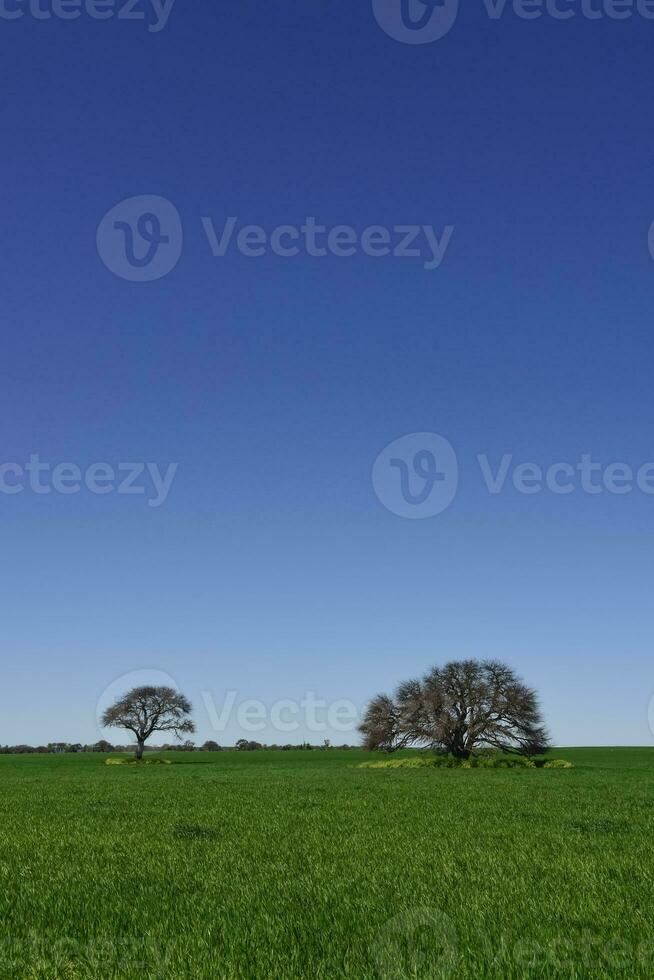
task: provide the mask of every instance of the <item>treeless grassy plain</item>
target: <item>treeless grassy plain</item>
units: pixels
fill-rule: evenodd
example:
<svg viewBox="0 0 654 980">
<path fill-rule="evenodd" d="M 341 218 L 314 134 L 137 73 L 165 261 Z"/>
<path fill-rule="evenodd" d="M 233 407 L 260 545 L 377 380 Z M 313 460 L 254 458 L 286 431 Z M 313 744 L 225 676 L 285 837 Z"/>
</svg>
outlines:
<svg viewBox="0 0 654 980">
<path fill-rule="evenodd" d="M 371 756 L 358 751 L 171 753 L 172 765 L 110 766 L 98 755 L 0 756 L 0 976 L 10 978 L 276 978 L 395 978 L 651 977 L 654 973 L 654 749 L 558 749 L 552 754 L 573 761 L 571 770 L 359 769 Z"/>
</svg>

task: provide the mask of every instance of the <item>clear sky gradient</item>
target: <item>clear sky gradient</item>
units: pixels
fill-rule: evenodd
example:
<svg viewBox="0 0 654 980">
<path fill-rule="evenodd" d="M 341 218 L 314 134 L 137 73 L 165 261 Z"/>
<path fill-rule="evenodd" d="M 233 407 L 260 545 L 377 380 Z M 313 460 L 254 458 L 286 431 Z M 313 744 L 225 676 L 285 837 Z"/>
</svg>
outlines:
<svg viewBox="0 0 654 980">
<path fill-rule="evenodd" d="M 96 703 L 106 688 L 127 672 L 148 667 L 170 674 L 196 705 L 197 737 L 231 743 L 242 734 L 235 720 L 216 734 L 203 704 L 203 690 L 220 706 L 228 691 L 272 705 L 279 698 L 349 698 L 356 704 L 448 658 L 492 656 L 508 660 L 537 690 L 558 744 L 651 744 L 647 705 L 652 692 L 654 495 L 643 493 L 518 493 L 511 480 L 499 494 L 488 493 L 477 460 L 575 464 L 585 452 L 602 465 L 654 463 L 652 372 L 654 275 L 647 234 L 654 217 L 654 20 L 522 20 L 509 10 L 497 21 L 467 0 L 448 36 L 426 45 L 400 44 L 378 26 L 369 1 L 178 0 L 163 31 L 152 33 L 139 21 L 0 19 L 3 76 L 2 233 L 3 325 L 0 462 L 23 464 L 35 453 L 50 464 L 147 461 L 180 464 L 165 504 L 149 508 L 145 495 L 0 493 L 3 613 L 0 742 L 93 741 Z M 222 226 L 229 216 L 270 230 L 314 216 L 328 226 L 454 225 L 442 266 L 430 271 L 416 258 L 353 256 L 212 255 L 200 219 Z M 182 218 L 185 246 L 176 268 L 157 282 L 130 282 L 114 275 L 98 257 L 95 231 L 109 209 L 135 195 L 160 195 L 174 204 Z M 399 518 L 379 501 L 370 479 L 373 462 L 389 442 L 414 432 L 438 432 L 453 445 L 459 464 L 459 489 L 449 509 L 424 521 Z M 284 736 L 266 728 L 259 740 L 300 741 L 306 730 Z"/>
</svg>

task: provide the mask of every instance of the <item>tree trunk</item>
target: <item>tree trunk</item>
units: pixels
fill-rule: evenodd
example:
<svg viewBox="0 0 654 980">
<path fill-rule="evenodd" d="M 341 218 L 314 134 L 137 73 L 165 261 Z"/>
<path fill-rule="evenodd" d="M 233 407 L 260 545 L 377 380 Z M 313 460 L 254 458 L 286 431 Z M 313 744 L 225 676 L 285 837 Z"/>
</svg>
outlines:
<svg viewBox="0 0 654 980">
<path fill-rule="evenodd" d="M 466 747 L 465 732 L 458 731 L 454 733 L 449 745 L 449 751 L 455 758 L 463 760 L 468 759 L 470 755 L 470 750 Z"/>
<path fill-rule="evenodd" d="M 135 756 L 137 761 L 141 761 L 143 756 L 144 746 L 145 742 L 139 739 L 138 738 Z"/>
</svg>

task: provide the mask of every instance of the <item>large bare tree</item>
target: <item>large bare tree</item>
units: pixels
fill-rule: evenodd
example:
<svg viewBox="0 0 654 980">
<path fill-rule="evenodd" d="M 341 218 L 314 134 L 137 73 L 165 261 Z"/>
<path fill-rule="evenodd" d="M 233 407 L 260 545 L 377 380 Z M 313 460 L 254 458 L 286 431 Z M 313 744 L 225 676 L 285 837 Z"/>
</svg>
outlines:
<svg viewBox="0 0 654 980">
<path fill-rule="evenodd" d="M 145 743 L 154 731 L 171 732 L 178 738 L 185 733 L 195 732 L 195 725 L 189 717 L 192 709 L 190 701 L 183 695 L 172 688 L 165 686 L 142 686 L 130 690 L 105 711 L 101 720 L 102 726 L 122 728 L 132 732 L 136 739 L 136 760 L 142 760 Z"/>
<path fill-rule="evenodd" d="M 390 752 L 406 746 L 424 746 L 447 752 L 460 759 L 467 759 L 476 748 L 490 748 L 526 755 L 540 754 L 549 747 L 549 737 L 542 718 L 536 693 L 525 685 L 509 666 L 494 660 L 449 662 L 443 667 L 434 667 L 421 679 L 401 683 L 393 697 L 379 695 L 369 704 L 360 728 L 365 749 Z"/>
</svg>

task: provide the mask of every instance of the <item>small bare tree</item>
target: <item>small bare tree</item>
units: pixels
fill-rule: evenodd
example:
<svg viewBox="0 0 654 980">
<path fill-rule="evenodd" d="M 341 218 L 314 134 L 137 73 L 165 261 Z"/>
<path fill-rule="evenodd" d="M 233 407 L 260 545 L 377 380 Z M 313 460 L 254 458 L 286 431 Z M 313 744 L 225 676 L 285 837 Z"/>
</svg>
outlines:
<svg viewBox="0 0 654 980">
<path fill-rule="evenodd" d="M 536 693 L 525 685 L 510 667 L 495 660 L 466 660 L 432 668 L 422 680 L 407 681 L 399 686 L 394 697 L 379 695 L 369 704 L 360 728 L 366 749 L 390 752 L 409 745 L 422 745 L 448 752 L 458 758 L 467 759 L 475 749 L 484 747 L 526 755 L 540 754 L 549 748 L 549 737 L 543 723 Z"/>
<path fill-rule="evenodd" d="M 195 732 L 195 725 L 189 717 L 192 707 L 188 699 L 183 695 L 172 688 L 165 686 L 143 686 L 134 688 L 125 694 L 104 712 L 101 721 L 103 726 L 122 728 L 132 732 L 136 739 L 136 760 L 142 760 L 145 743 L 154 731 L 171 732 L 179 739 L 182 734 Z"/>
</svg>

